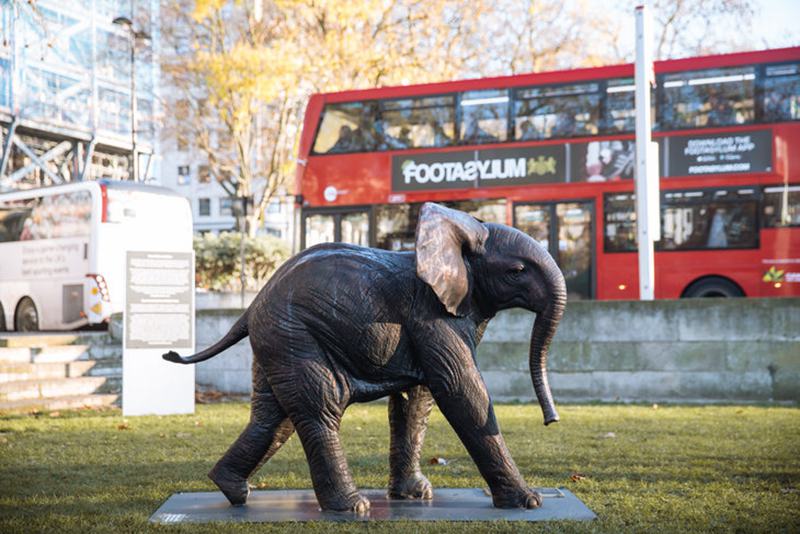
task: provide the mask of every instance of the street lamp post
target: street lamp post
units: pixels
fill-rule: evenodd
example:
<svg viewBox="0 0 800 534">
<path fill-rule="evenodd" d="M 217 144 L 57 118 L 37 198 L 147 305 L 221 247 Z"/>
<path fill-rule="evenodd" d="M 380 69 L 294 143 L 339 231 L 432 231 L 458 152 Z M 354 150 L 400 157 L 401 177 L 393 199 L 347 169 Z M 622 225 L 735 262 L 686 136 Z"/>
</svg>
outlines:
<svg viewBox="0 0 800 534">
<path fill-rule="evenodd" d="M 114 18 L 112 23 L 126 28 L 129 36 L 131 72 L 131 102 L 130 106 L 131 116 L 131 162 L 129 168 L 130 176 L 133 181 L 138 181 L 139 177 L 138 168 L 138 158 L 136 138 L 136 121 L 137 109 L 136 86 L 136 73 L 135 52 L 137 39 L 150 39 L 150 36 L 144 31 L 134 29 L 134 25 L 131 19 L 123 16 Z"/>
</svg>

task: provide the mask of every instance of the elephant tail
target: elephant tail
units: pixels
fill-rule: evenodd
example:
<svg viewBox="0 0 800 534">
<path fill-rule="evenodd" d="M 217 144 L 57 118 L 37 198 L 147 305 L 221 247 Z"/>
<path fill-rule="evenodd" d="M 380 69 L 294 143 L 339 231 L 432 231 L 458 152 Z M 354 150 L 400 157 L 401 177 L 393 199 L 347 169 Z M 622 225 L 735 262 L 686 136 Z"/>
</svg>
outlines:
<svg viewBox="0 0 800 534">
<path fill-rule="evenodd" d="M 191 364 L 201 362 L 210 359 L 238 342 L 249 335 L 247 323 L 248 323 L 249 308 L 236 322 L 225 336 L 210 347 L 200 352 L 190 356 L 182 357 L 174 351 L 170 351 L 162 355 L 163 359 L 171 362 L 183 364 Z"/>
</svg>

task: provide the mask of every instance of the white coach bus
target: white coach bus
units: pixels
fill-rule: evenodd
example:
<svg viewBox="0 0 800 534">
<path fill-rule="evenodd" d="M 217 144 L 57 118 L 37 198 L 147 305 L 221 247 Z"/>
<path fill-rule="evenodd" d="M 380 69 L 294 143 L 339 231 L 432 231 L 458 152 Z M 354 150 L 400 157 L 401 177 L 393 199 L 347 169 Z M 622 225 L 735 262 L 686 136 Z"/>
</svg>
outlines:
<svg viewBox="0 0 800 534">
<path fill-rule="evenodd" d="M 0 194 L 0 330 L 32 331 L 70 329 L 107 322 L 112 313 L 122 312 L 124 293 L 124 264 L 126 250 L 159 251 L 183 250 L 192 231 L 192 217 L 189 202 L 169 189 L 133 183 L 101 180 L 96 182 L 83 182 Z"/>
</svg>

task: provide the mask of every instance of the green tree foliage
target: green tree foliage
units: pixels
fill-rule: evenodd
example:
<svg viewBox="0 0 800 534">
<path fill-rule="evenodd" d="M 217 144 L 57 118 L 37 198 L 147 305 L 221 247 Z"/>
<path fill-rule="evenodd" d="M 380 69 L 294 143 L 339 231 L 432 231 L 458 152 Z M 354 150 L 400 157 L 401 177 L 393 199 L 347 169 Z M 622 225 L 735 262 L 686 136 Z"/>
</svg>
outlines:
<svg viewBox="0 0 800 534">
<path fill-rule="evenodd" d="M 236 291 L 240 289 L 240 253 L 241 233 L 225 232 L 218 235 L 208 234 L 195 236 L 193 245 L 196 257 L 196 287 L 217 291 Z M 273 236 L 262 235 L 245 239 L 246 290 L 258 290 L 272 274 L 290 255 L 290 250 L 285 242 Z"/>
</svg>

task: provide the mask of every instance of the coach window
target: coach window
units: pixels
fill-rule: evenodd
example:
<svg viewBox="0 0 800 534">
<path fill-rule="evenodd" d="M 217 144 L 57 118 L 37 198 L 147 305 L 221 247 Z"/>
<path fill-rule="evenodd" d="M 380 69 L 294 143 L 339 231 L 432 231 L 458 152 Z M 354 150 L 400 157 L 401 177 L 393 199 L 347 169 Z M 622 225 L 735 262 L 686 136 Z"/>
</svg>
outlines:
<svg viewBox="0 0 800 534">
<path fill-rule="evenodd" d="M 509 99 L 507 90 L 491 90 L 466 92 L 461 95 L 460 104 L 461 115 L 460 126 L 461 144 L 470 144 L 493 143 L 507 140 L 508 130 L 508 105 Z"/>
<path fill-rule="evenodd" d="M 796 227 L 800 226 L 800 186 L 782 186 L 778 187 L 769 187 L 764 190 L 763 214 L 764 226 L 769 228 L 780 227 Z"/>
<path fill-rule="evenodd" d="M 516 140 L 526 140 L 587 135 L 595 135 L 599 131 L 601 95 L 599 91 L 601 84 L 595 83 L 534 87 L 517 90 L 515 97 L 514 135 Z"/>
<path fill-rule="evenodd" d="M 32 214 L 40 202 L 41 198 L 35 198 L 16 201 L 0 203 L 0 243 L 5 242 L 19 241 L 25 229 L 29 228 L 32 224 Z"/>
<path fill-rule="evenodd" d="M 774 122 L 800 119 L 800 64 L 767 65 L 765 69 L 763 83 L 763 119 L 768 122 Z"/>
<path fill-rule="evenodd" d="M 697 191 L 675 191 L 665 193 L 662 198 L 662 238 L 658 245 L 659 250 L 703 249 L 754 248 L 758 246 L 757 218 L 758 194 L 754 188 L 741 188 Z"/>
<path fill-rule="evenodd" d="M 327 153 L 342 153 L 374 150 L 379 144 L 378 135 L 375 128 L 376 105 L 372 102 L 354 102 L 339 104 L 329 104 L 325 106 L 319 129 L 314 146 L 314 153 L 318 154 Z"/>
<path fill-rule="evenodd" d="M 410 148 L 451 146 L 454 142 L 455 110 L 453 96 L 434 96 L 381 102 L 381 113 L 375 128 L 380 138 L 378 150 L 397 150 Z"/>
<path fill-rule="evenodd" d="M 667 74 L 660 78 L 662 89 L 662 103 L 659 123 L 660 129 L 705 127 L 744 124 L 753 122 L 755 105 L 754 90 L 755 67 L 742 67 L 740 68 L 718 69 Z"/>
<path fill-rule="evenodd" d="M 604 251 L 609 252 L 628 252 L 637 250 L 637 238 L 636 217 L 634 195 L 627 193 L 613 193 L 604 195 Z"/>
</svg>

